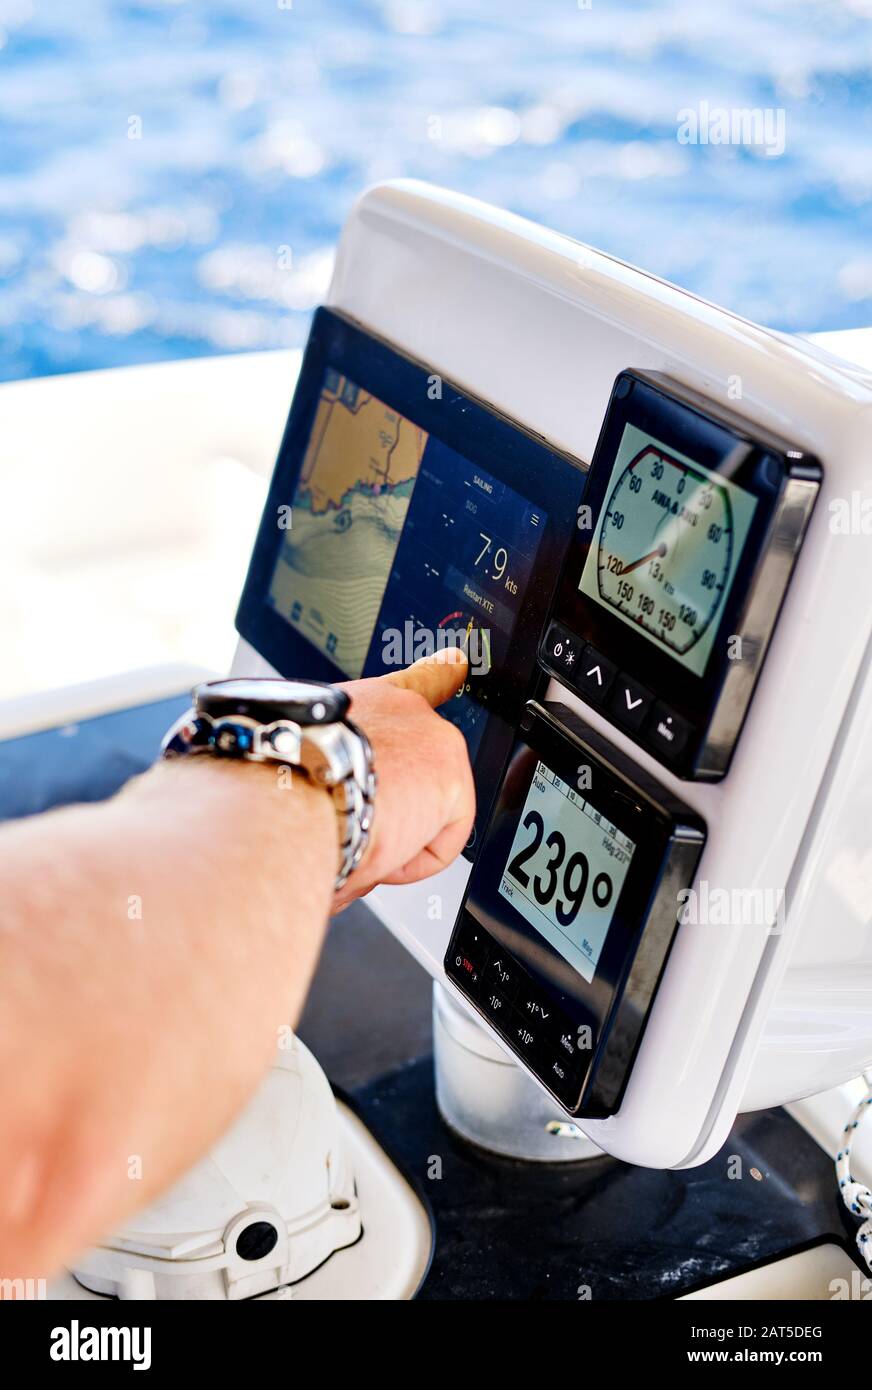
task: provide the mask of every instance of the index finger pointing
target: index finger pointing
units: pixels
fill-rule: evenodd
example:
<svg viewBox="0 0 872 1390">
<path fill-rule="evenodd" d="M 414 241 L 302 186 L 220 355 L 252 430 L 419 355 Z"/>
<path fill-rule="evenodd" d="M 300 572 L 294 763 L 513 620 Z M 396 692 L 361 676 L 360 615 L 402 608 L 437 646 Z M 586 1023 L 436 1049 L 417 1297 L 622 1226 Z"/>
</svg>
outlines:
<svg viewBox="0 0 872 1390">
<path fill-rule="evenodd" d="M 461 688 L 467 676 L 468 662 L 465 654 L 459 647 L 449 646 L 436 651 L 433 655 L 422 658 L 403 670 L 392 672 L 381 678 L 399 688 L 412 690 L 422 695 L 434 709 L 445 702 Z"/>
</svg>

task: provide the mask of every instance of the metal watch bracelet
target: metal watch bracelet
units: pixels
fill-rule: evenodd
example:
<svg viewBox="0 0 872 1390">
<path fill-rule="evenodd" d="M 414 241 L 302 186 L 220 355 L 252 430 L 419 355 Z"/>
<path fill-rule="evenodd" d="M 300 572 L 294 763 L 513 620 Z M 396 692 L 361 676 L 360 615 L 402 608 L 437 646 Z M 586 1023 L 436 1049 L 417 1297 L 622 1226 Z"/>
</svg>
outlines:
<svg viewBox="0 0 872 1390">
<path fill-rule="evenodd" d="M 301 725 L 289 720 L 279 720 L 266 724 L 236 713 L 214 718 L 191 707 L 169 730 L 162 743 L 162 758 L 202 754 L 259 762 L 269 762 L 303 771 L 312 782 L 326 788 L 332 795 L 339 825 L 339 867 L 333 890 L 341 889 L 361 861 L 369 843 L 373 819 L 376 782 L 371 746 L 365 734 L 348 720 L 325 725 Z"/>
</svg>

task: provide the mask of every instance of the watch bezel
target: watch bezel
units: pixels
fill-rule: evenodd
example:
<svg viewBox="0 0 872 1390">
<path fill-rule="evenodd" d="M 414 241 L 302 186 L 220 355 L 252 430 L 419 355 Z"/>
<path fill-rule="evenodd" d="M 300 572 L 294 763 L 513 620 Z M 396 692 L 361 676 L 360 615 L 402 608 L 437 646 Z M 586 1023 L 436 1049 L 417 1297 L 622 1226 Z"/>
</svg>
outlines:
<svg viewBox="0 0 872 1390">
<path fill-rule="evenodd" d="M 289 721 L 304 727 L 320 726 L 343 722 L 352 703 L 346 692 L 331 684 L 319 682 L 286 680 L 279 677 L 231 677 L 198 684 L 192 692 L 192 700 L 196 710 L 214 720 L 235 716 L 251 719 L 260 724 L 269 724 L 279 721 Z M 263 687 L 263 693 L 251 694 L 252 687 Z"/>
</svg>

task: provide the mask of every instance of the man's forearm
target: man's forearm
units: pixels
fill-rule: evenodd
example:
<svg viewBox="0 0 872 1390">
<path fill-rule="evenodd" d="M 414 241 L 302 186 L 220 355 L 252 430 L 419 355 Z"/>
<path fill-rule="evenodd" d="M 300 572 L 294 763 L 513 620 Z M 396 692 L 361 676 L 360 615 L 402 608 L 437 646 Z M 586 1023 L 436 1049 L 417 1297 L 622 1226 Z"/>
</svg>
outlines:
<svg viewBox="0 0 872 1390">
<path fill-rule="evenodd" d="M 73 808 L 5 827 L 0 834 L 0 1054 L 4 1122 L 0 1130 L 0 1274 L 39 1275 L 52 1270 L 60 1256 L 99 1236 L 183 1171 L 232 1120 L 262 1075 L 282 1027 L 295 1024 L 321 944 L 337 862 L 336 820 L 328 794 L 275 769 L 197 758 L 159 766 L 107 804 Z"/>
</svg>

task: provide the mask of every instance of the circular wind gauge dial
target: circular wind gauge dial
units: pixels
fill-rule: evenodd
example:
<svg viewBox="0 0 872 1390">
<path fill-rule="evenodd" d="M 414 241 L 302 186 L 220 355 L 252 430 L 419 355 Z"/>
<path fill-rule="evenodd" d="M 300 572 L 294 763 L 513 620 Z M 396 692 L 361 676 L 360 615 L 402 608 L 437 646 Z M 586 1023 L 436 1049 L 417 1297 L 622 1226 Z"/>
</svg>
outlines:
<svg viewBox="0 0 872 1390">
<path fill-rule="evenodd" d="M 599 531 L 597 562 L 597 582 L 600 599 L 680 656 L 688 653 L 699 641 L 716 617 L 731 575 L 734 535 L 732 506 L 728 490 L 708 474 L 649 445 L 633 458 L 617 479 L 606 504 Z"/>
</svg>

